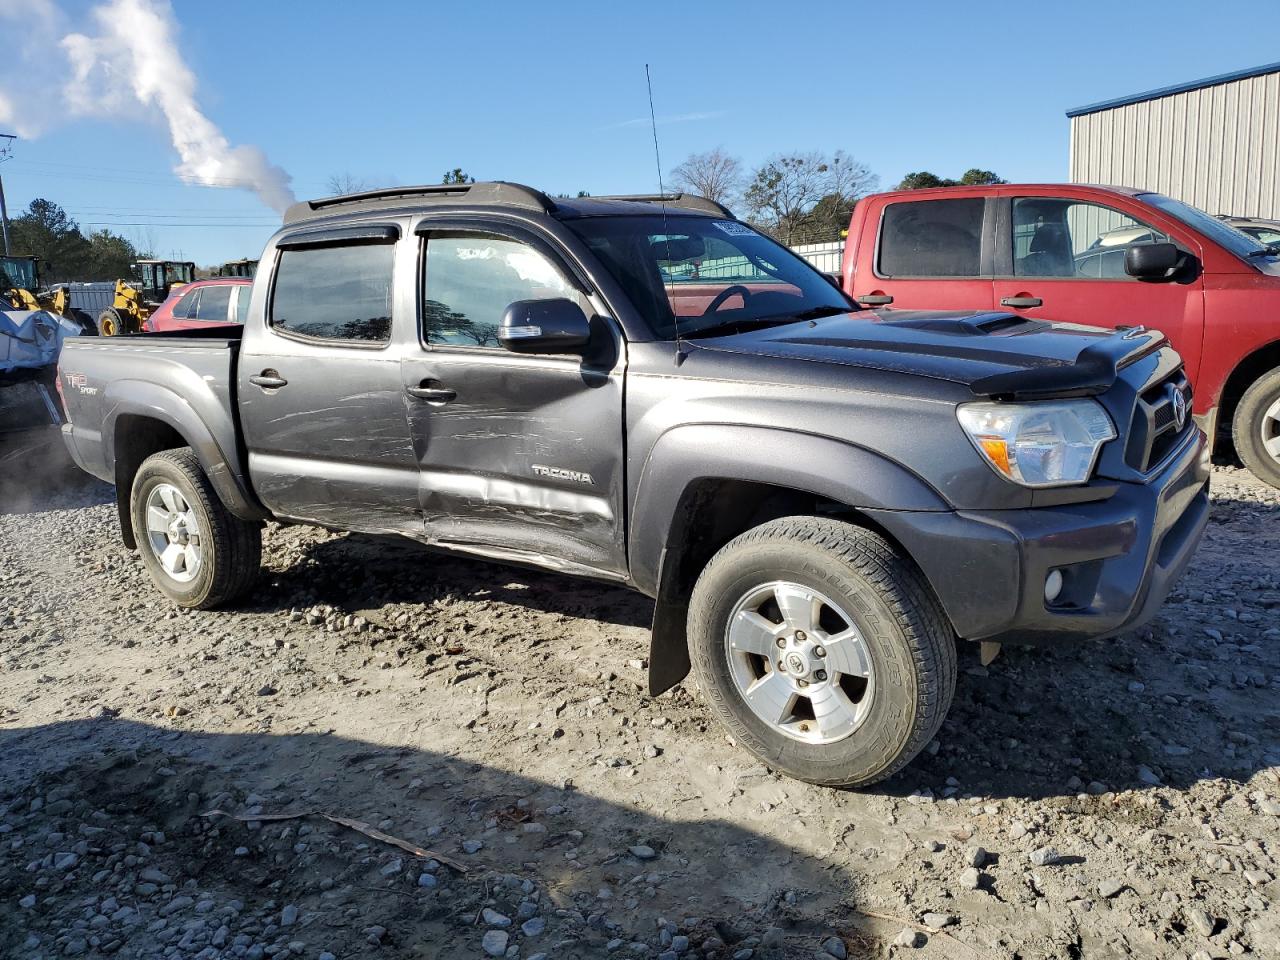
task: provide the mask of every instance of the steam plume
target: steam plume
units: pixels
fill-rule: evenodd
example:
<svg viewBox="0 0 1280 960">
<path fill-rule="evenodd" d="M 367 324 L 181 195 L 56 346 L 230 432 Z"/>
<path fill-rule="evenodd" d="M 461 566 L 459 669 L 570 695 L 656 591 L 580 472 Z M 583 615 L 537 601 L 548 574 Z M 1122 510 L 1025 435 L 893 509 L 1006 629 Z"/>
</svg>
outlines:
<svg viewBox="0 0 1280 960">
<path fill-rule="evenodd" d="M 101 33 L 92 37 L 73 32 L 60 41 L 69 58 L 72 74 L 63 91 L 69 110 L 85 117 L 137 111 L 137 105 L 158 108 L 167 123 L 171 140 L 180 160 L 175 172 L 190 182 L 213 187 L 238 187 L 251 190 L 267 205 L 280 212 L 294 200 L 290 176 L 281 168 L 270 163 L 263 151 L 251 145 L 232 146 L 219 128 L 200 109 L 196 100 L 196 79 L 178 51 L 175 40 L 177 26 L 168 0 L 108 0 L 91 11 Z"/>
</svg>

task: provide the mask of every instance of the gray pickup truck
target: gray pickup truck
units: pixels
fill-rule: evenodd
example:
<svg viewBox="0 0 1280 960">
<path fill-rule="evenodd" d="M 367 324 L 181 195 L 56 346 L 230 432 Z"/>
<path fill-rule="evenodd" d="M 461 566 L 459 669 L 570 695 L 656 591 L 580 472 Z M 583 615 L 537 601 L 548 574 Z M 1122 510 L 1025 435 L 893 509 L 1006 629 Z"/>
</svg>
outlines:
<svg viewBox="0 0 1280 960">
<path fill-rule="evenodd" d="M 1187 414 L 1190 392 L 1180 359 L 1158 332 L 1064 326 L 1002 314 L 861 311 L 819 271 L 712 202 L 688 196 L 558 199 L 512 183 L 484 183 L 373 192 L 296 204 L 264 251 L 243 330 L 69 340 L 60 362 L 67 445 L 81 467 L 116 486 L 122 535 L 173 602 L 202 609 L 232 603 L 249 590 L 259 569 L 262 522 L 273 518 L 343 530 L 401 534 L 438 548 L 626 584 L 655 599 L 649 672 L 655 696 L 694 671 L 710 708 L 739 742 L 773 768 L 816 784 L 864 785 L 897 772 L 937 733 L 954 692 L 958 641 L 1056 643 L 1114 635 L 1152 617 L 1193 554 L 1208 518 L 1206 440 Z"/>
</svg>

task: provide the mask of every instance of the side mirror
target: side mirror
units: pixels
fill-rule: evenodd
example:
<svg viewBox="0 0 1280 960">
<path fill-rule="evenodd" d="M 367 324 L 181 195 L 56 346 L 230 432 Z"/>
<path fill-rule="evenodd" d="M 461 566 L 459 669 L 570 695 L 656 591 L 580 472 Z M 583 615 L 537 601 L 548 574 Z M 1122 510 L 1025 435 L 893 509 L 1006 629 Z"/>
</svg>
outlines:
<svg viewBox="0 0 1280 960">
<path fill-rule="evenodd" d="M 1124 266 L 1126 274 L 1140 280 L 1160 282 L 1173 279 L 1181 258 L 1181 251 L 1171 242 L 1133 244 L 1126 249 L 1124 257 Z"/>
<path fill-rule="evenodd" d="M 498 333 L 498 341 L 504 348 L 518 353 L 551 354 L 582 353 L 590 338 L 590 321 L 579 306 L 570 299 L 517 300 L 508 306 L 503 316 Z"/>
</svg>

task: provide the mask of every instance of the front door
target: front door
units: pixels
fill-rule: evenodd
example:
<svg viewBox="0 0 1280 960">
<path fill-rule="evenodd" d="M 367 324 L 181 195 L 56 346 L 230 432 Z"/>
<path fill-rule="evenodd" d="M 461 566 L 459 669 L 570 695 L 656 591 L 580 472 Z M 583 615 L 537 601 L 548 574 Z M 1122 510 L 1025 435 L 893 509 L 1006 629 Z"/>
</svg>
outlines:
<svg viewBox="0 0 1280 960">
<path fill-rule="evenodd" d="M 1198 276 L 1186 282 L 1143 282 L 1128 276 L 1124 270 L 1125 250 L 1136 244 L 1172 241 L 1187 249 L 1190 244 L 1140 220 L 1135 214 L 1081 199 L 1043 196 L 1011 197 L 1011 209 L 998 258 L 1003 267 L 995 282 L 995 301 L 1003 309 L 1028 317 L 1106 327 L 1140 325 L 1163 332 L 1182 356 L 1193 383 L 1199 364 L 1204 313 L 1203 282 Z"/>
<path fill-rule="evenodd" d="M 401 377 L 409 404 L 409 426 L 420 471 L 419 498 L 429 542 L 475 553 L 609 577 L 625 577 L 622 392 L 624 360 L 622 341 L 612 321 L 600 316 L 547 241 L 516 228 L 463 228 L 439 224 L 424 234 L 420 349 L 406 353 Z M 593 341 L 585 356 L 518 355 L 499 346 L 497 332 L 505 308 L 516 300 L 571 298 L 593 319 Z"/>
</svg>

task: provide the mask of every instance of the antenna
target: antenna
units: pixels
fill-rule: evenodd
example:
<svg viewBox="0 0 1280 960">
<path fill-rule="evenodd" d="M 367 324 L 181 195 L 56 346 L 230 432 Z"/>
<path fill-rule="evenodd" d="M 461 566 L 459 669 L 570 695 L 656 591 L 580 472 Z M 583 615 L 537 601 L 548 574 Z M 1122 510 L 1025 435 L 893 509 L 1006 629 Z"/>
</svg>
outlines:
<svg viewBox="0 0 1280 960">
<path fill-rule="evenodd" d="M 664 238 L 667 256 L 667 263 L 670 264 L 670 238 L 667 215 L 667 208 L 663 180 L 652 88 L 649 64 L 645 63 L 645 70 L 653 138 L 658 178 L 660 205 L 662 209 Z M 668 296 L 675 332 L 675 363 L 680 366 L 684 357 L 679 326 L 679 317 L 675 301 L 674 281 L 668 279 Z"/>
</svg>

